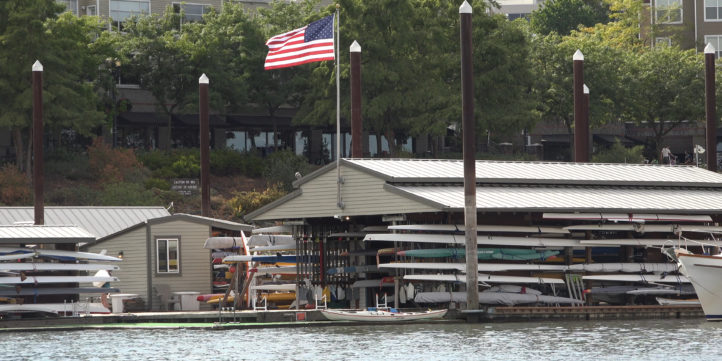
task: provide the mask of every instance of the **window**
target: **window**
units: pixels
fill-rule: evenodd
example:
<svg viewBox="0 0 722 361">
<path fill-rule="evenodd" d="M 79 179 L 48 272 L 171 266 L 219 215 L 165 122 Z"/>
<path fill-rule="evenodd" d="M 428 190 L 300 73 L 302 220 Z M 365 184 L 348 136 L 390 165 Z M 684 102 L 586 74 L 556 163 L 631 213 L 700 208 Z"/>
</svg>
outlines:
<svg viewBox="0 0 722 361">
<path fill-rule="evenodd" d="M 86 7 L 86 15 L 91 16 L 96 16 L 97 14 L 97 10 L 96 5 L 90 5 Z"/>
<path fill-rule="evenodd" d="M 157 273 L 179 273 L 179 240 L 176 238 L 160 238 L 156 240 L 157 244 Z"/>
<path fill-rule="evenodd" d="M 704 0 L 705 12 L 705 21 L 722 21 L 722 0 Z"/>
<path fill-rule="evenodd" d="M 150 13 L 150 0 L 110 0 L 110 16 L 114 21 L 121 22 L 130 17 Z"/>
<path fill-rule="evenodd" d="M 184 14 L 184 19 L 186 22 L 190 22 L 201 21 L 204 14 L 208 13 L 211 9 L 210 5 L 199 4 L 179 3 L 173 3 L 173 7 L 174 13 L 178 14 L 182 10 Z"/>
<path fill-rule="evenodd" d="M 711 44 L 715 47 L 716 58 L 719 58 L 722 54 L 722 47 L 721 49 L 722 41 L 722 35 L 708 35 L 704 37 L 705 45 L 706 47 L 706 44 Z"/>
<path fill-rule="evenodd" d="M 663 46 L 661 45 L 671 46 L 671 38 L 667 37 L 659 37 L 655 38 L 655 46 Z"/>
<path fill-rule="evenodd" d="M 655 13 L 657 22 L 660 23 L 682 23 L 682 0 L 657 0 Z"/>
<path fill-rule="evenodd" d="M 77 0 L 56 0 L 56 2 L 67 5 L 66 6 L 66 11 L 71 11 L 73 14 L 78 15 L 78 4 Z"/>
</svg>

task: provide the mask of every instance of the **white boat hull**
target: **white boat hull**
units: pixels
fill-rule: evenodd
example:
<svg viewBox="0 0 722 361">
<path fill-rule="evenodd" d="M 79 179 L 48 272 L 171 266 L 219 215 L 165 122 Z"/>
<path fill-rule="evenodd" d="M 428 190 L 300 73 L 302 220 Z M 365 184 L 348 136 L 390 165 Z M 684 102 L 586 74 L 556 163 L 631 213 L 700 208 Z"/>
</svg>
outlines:
<svg viewBox="0 0 722 361">
<path fill-rule="evenodd" d="M 353 311 L 331 310 L 321 310 L 321 313 L 328 319 L 334 321 L 347 321 L 370 322 L 395 322 L 420 320 L 435 319 L 444 317 L 448 310 L 438 310 L 422 312 L 393 312 L 377 310 L 378 311 Z"/>
<path fill-rule="evenodd" d="M 695 290 L 706 317 L 710 321 L 722 321 L 722 281 L 722 257 L 678 253 L 677 257 L 681 266 L 680 270 L 691 282 Z"/>
</svg>

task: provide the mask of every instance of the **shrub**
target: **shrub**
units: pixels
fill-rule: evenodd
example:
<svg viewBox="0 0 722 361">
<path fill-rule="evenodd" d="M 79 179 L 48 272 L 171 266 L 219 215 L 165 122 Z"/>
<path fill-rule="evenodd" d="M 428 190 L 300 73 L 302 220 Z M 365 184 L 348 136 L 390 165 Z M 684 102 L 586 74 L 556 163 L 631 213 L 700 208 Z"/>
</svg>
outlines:
<svg viewBox="0 0 722 361">
<path fill-rule="evenodd" d="M 48 191 L 45 200 L 49 205 L 56 205 L 61 206 L 68 205 L 87 206 L 98 205 L 98 192 L 94 190 L 90 189 L 86 186 L 66 186 Z"/>
<path fill-rule="evenodd" d="M 170 190 L 170 183 L 167 181 L 163 179 L 155 178 L 150 178 L 146 180 L 144 184 L 146 189 L 152 189 L 154 188 L 159 190 L 163 190 L 165 191 Z"/>
<path fill-rule="evenodd" d="M 142 167 L 140 163 L 131 149 L 113 149 L 103 142 L 102 137 L 97 137 L 88 149 L 89 167 L 90 173 L 103 184 L 115 182 L 123 182 L 128 174 Z"/>
<path fill-rule="evenodd" d="M 618 140 L 607 149 L 602 149 L 592 156 L 592 161 L 598 163 L 643 163 L 644 161 L 643 152 L 644 146 L 640 145 L 631 148 L 627 148 Z"/>
<path fill-rule="evenodd" d="M 256 178 L 261 176 L 265 165 L 264 163 L 264 159 L 257 155 L 250 153 L 246 153 L 242 160 L 242 169 L 243 175 L 252 178 Z"/>
<path fill-rule="evenodd" d="M 210 172 L 215 175 L 221 176 L 237 174 L 241 174 L 243 171 L 244 162 L 243 158 L 247 156 L 230 148 L 222 149 L 211 151 L 210 156 Z"/>
<path fill-rule="evenodd" d="M 30 179 L 23 174 L 15 167 L 11 165 L 5 165 L 0 170 L 0 202 L 6 205 L 18 205 L 31 203 L 31 184 Z"/>
<path fill-rule="evenodd" d="M 304 175 L 308 173 L 310 169 L 308 162 L 305 157 L 297 155 L 291 151 L 279 151 L 272 154 L 266 158 L 266 165 L 263 172 L 263 176 L 269 184 L 277 184 L 286 191 L 290 191 L 293 189 L 292 182 L 296 180 L 295 173 L 299 172 Z"/>
<path fill-rule="evenodd" d="M 198 178 L 200 174 L 200 165 L 199 161 L 198 156 L 188 155 L 183 155 L 177 160 L 172 164 L 171 168 L 176 176 L 180 178 Z"/>
<path fill-rule="evenodd" d="M 266 189 L 262 192 L 252 191 L 236 192 L 233 198 L 227 201 L 224 208 L 229 208 L 232 215 L 237 218 L 241 218 L 246 214 L 260 208 L 265 205 L 270 203 L 288 193 L 278 184 L 274 184 Z"/>
<path fill-rule="evenodd" d="M 98 197 L 99 203 L 105 206 L 157 206 L 163 203 L 156 195 L 154 192 L 145 189 L 143 185 L 135 183 L 119 182 L 117 183 L 108 184 L 100 193 Z"/>
<path fill-rule="evenodd" d="M 74 181 L 79 180 L 87 180 L 92 179 L 89 169 L 89 161 L 87 155 L 75 153 L 70 157 L 69 152 L 67 157 L 51 159 L 49 158 L 44 165 L 44 173 L 48 178 L 52 177 L 63 178 Z"/>
</svg>

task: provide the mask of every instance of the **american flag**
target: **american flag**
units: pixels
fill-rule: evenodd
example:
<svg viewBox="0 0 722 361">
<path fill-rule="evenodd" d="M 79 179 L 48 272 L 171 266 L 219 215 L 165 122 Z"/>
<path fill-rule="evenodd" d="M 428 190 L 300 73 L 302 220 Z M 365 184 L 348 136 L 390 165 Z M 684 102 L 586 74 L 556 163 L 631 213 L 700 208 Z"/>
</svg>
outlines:
<svg viewBox="0 0 722 361">
<path fill-rule="evenodd" d="M 266 44 L 269 48 L 269 52 L 264 65 L 265 70 L 281 68 L 294 66 L 306 63 L 335 59 L 334 52 L 334 36 L 333 32 L 334 24 L 334 16 L 330 15 L 301 28 L 297 29 L 278 35 L 274 36 L 268 40 Z"/>
</svg>

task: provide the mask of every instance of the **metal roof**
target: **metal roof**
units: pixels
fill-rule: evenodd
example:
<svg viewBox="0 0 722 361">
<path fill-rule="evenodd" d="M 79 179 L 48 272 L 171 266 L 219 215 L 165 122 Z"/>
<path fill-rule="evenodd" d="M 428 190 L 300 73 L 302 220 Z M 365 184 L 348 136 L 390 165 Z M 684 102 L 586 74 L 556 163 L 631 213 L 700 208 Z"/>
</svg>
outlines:
<svg viewBox="0 0 722 361">
<path fill-rule="evenodd" d="M 477 160 L 475 166 L 477 183 L 554 184 L 613 185 L 704 187 L 722 187 L 722 175 L 708 170 L 692 166 L 670 166 L 639 164 L 564 163 L 495 161 Z M 342 159 L 343 164 L 374 174 L 391 183 L 463 183 L 463 160 L 379 159 Z"/>
<path fill-rule="evenodd" d="M 168 216 L 171 214 L 164 208 L 160 207 L 67 207 L 53 206 L 44 208 L 44 225 L 59 226 L 79 226 L 86 230 L 96 238 L 101 238 L 120 231 L 153 218 Z M 0 225 L 7 225 L 32 223 L 34 219 L 34 207 L 0 207 Z"/>
<path fill-rule="evenodd" d="M 490 185 L 477 187 L 476 203 L 478 211 L 600 211 L 628 213 L 644 211 L 649 212 L 722 213 L 722 191 L 708 188 L 672 189 L 667 188 L 641 187 L 539 186 L 518 186 Z M 386 185 L 386 189 L 437 207 L 441 210 L 464 210 L 464 186 L 440 186 Z"/>
<path fill-rule="evenodd" d="M 4 226 L 0 226 L 0 244 L 5 243 L 79 243 L 93 241 L 95 237 L 82 228 L 75 226 L 46 226 L 22 225 Z"/>
</svg>

